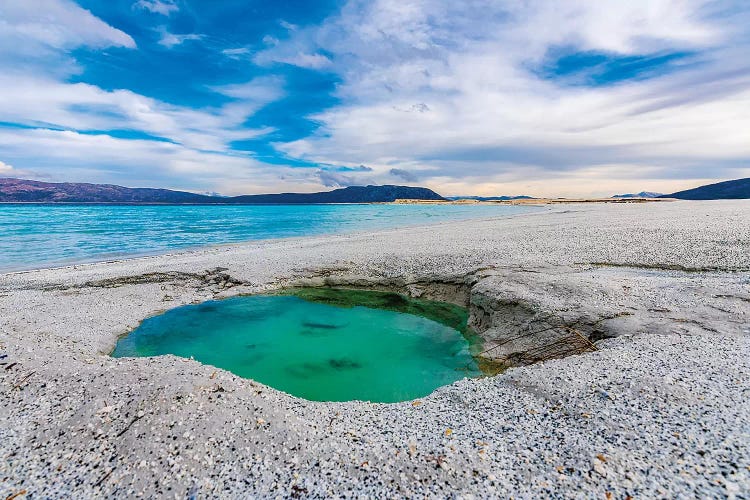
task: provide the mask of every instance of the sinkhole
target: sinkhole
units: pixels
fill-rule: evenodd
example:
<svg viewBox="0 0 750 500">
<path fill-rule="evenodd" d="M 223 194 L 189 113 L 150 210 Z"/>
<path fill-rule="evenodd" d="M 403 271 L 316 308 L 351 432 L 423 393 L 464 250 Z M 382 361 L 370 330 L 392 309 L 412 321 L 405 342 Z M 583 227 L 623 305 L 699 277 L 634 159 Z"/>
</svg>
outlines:
<svg viewBox="0 0 750 500">
<path fill-rule="evenodd" d="M 289 291 L 283 294 L 242 296 L 176 308 L 143 321 L 140 326 L 119 340 L 112 354 L 116 357 L 155 356 L 169 354 L 190 358 L 227 370 L 239 376 L 252 379 L 301 398 L 318 401 L 338 401 L 361 400 L 376 402 L 398 402 L 425 396 L 437 388 L 467 377 L 481 376 L 482 372 L 475 356 L 481 349 L 479 338 L 467 330 L 467 312 L 463 308 L 447 303 L 412 299 L 393 293 L 342 289 L 311 288 Z"/>
</svg>

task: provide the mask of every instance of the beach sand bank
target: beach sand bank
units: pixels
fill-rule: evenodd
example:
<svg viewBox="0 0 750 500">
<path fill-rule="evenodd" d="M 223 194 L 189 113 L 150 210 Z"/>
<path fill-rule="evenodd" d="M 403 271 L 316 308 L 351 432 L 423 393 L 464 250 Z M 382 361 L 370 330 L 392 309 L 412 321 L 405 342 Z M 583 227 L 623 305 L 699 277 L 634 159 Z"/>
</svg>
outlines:
<svg viewBox="0 0 750 500">
<path fill-rule="evenodd" d="M 368 233 L 246 243 L 136 259 L 0 275 L 0 373 L 0 497 L 25 491 L 42 497 L 163 496 L 403 496 L 564 497 L 723 497 L 750 491 L 750 402 L 750 203 L 744 201 L 625 204 L 567 204 L 521 215 Z M 547 324 L 576 325 L 597 344 L 597 351 L 513 369 L 495 377 L 460 381 L 416 402 L 392 404 L 307 402 L 197 362 L 175 357 L 113 359 L 107 355 L 118 339 L 146 317 L 183 304 L 275 289 L 296 284 L 374 287 L 469 304 L 490 345 L 499 344 L 513 331 Z"/>
</svg>

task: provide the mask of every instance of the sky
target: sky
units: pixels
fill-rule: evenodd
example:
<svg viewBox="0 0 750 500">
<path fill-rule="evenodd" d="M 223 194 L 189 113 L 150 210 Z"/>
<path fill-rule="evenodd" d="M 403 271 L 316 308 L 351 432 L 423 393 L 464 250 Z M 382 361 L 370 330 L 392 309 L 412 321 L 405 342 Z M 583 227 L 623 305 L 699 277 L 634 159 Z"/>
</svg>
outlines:
<svg viewBox="0 0 750 500">
<path fill-rule="evenodd" d="M 750 3 L 746 0 L 344 0 L 0 0 L 0 177 L 157 187 L 226 194 L 327 190 L 348 185 L 395 184 L 427 186 L 445 195 L 601 196 L 646 190 L 668 193 L 714 181 L 750 176 Z"/>
</svg>

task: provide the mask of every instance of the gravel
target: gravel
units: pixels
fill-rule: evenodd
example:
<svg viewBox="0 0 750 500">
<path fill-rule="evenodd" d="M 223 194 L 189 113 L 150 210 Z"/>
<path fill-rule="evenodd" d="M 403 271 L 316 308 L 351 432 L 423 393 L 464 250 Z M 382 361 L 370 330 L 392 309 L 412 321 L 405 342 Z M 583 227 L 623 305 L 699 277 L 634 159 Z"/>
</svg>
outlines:
<svg viewBox="0 0 750 500">
<path fill-rule="evenodd" d="M 247 243 L 122 261 L 0 275 L 0 499 L 23 491 L 36 497 L 164 496 L 191 497 L 455 496 L 537 498 L 750 497 L 750 205 L 747 201 L 554 206 L 524 215 L 368 233 Z M 548 314 L 601 316 L 605 339 L 597 342 L 598 351 L 509 370 L 496 377 L 458 381 L 420 400 L 394 404 L 308 402 L 198 362 L 174 357 L 114 359 L 107 355 L 118 338 L 148 316 L 185 303 L 273 289 L 304 279 L 370 283 L 457 280 L 476 275 L 482 269 L 478 289 L 495 300 L 523 300 Z"/>
</svg>

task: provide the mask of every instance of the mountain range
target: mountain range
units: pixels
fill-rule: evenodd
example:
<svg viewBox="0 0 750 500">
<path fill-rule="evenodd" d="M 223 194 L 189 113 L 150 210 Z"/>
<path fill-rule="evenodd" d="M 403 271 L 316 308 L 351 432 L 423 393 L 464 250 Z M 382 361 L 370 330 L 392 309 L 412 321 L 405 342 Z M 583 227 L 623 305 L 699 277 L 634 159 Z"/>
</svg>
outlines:
<svg viewBox="0 0 750 500">
<path fill-rule="evenodd" d="M 114 203 L 147 204 L 321 204 L 334 203 L 367 203 L 390 202 L 400 199 L 441 201 L 467 199 L 480 201 L 534 199 L 529 196 L 457 196 L 445 198 L 428 188 L 392 185 L 351 186 L 324 192 L 244 195 L 230 197 L 154 188 L 134 188 L 105 184 L 77 183 L 53 183 L 13 178 L 0 178 L 0 203 Z M 732 199 L 750 199 L 750 177 L 716 183 L 665 195 L 646 191 L 634 194 L 615 194 L 612 198 L 673 198 L 691 200 Z"/>
<path fill-rule="evenodd" d="M 637 193 L 617 194 L 612 196 L 612 198 L 659 198 L 665 196 L 663 193 L 659 193 L 646 191 L 641 192 Z"/>
<path fill-rule="evenodd" d="M 445 200 L 441 196 L 428 188 L 390 185 L 372 186 L 351 186 L 326 192 L 308 193 L 292 193 L 245 195 L 230 197 L 207 195 L 165 189 L 143 188 L 131 188 L 113 185 L 81 183 L 51 183 L 39 181 L 8 178 L 0 178 L 0 202 L 65 203 L 122 203 L 145 204 L 299 204 L 392 202 L 398 199 Z"/>
<path fill-rule="evenodd" d="M 744 179 L 731 180 L 707 185 L 662 196 L 668 198 L 675 198 L 689 200 L 737 199 L 750 199 L 750 178 L 742 178 Z"/>
</svg>

